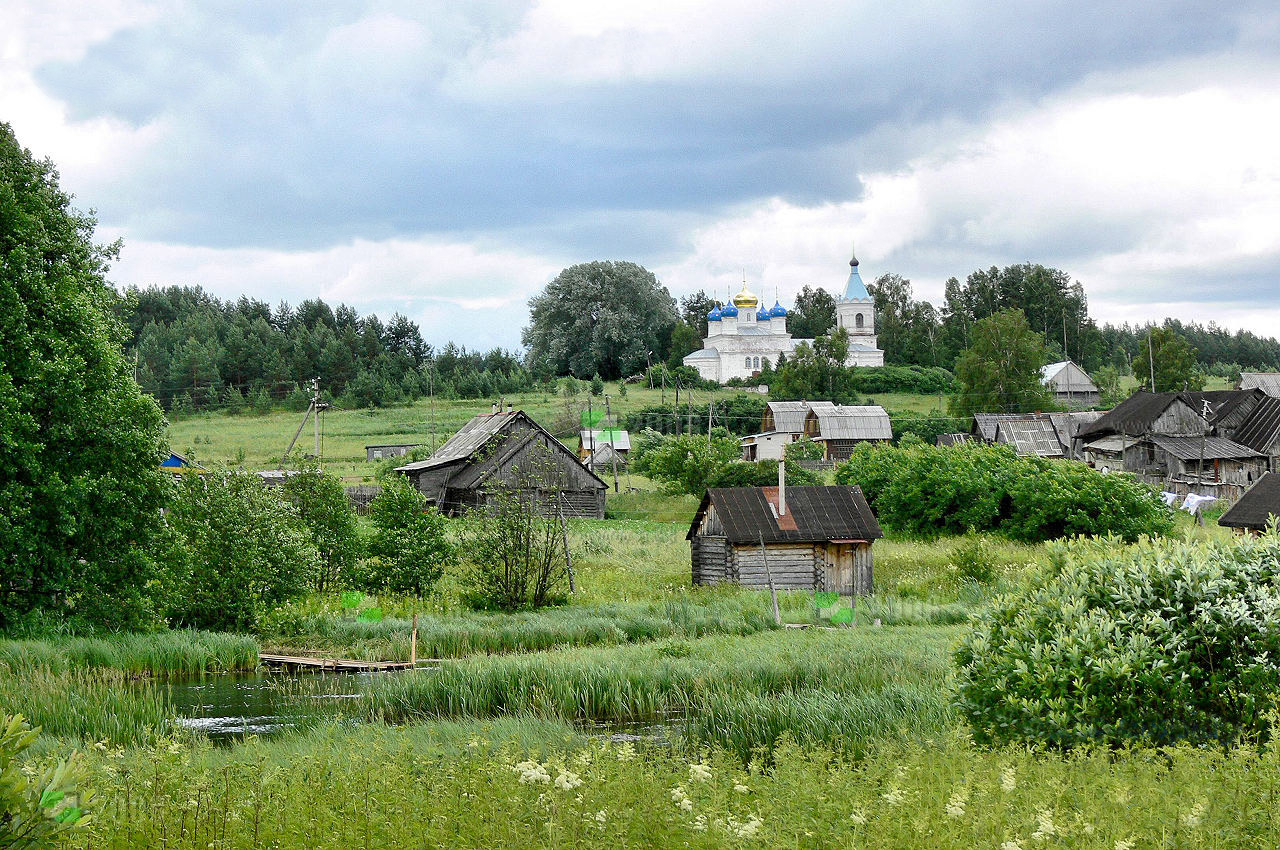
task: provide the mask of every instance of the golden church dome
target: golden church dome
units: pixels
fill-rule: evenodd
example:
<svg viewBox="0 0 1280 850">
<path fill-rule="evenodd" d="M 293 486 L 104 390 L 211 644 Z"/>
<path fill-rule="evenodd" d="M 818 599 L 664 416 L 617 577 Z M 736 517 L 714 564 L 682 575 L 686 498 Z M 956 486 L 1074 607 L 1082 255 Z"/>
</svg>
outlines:
<svg viewBox="0 0 1280 850">
<path fill-rule="evenodd" d="M 748 291 L 744 282 L 742 291 L 740 292 L 731 299 L 733 304 L 740 309 L 756 309 L 759 304 L 759 298 Z"/>
</svg>

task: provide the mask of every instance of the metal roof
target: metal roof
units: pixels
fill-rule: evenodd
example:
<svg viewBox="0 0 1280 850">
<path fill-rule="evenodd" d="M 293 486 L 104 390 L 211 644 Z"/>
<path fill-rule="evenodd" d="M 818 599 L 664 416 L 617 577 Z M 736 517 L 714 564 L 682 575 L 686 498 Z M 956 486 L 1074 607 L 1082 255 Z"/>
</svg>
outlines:
<svg viewBox="0 0 1280 850">
<path fill-rule="evenodd" d="M 1157 446 L 1183 461 L 1196 460 L 1202 457 L 1206 459 L 1243 459 L 1263 457 L 1259 452 L 1228 439 L 1220 437 L 1169 436 L 1161 435 L 1151 435 L 1148 439 Z"/>
<path fill-rule="evenodd" d="M 1018 454 L 1023 456 L 1064 457 L 1063 446 L 1059 440 L 1057 431 L 1050 420 L 1046 418 L 1026 419 L 1018 419 L 1003 420 L 998 423 L 997 436 L 1003 434 L 1006 441 L 1014 446 Z"/>
<path fill-rule="evenodd" d="M 1260 389 L 1270 396 L 1280 398 L 1280 372 L 1242 372 L 1239 384 L 1240 390 Z"/>
<path fill-rule="evenodd" d="M 719 359 L 719 353 L 717 349 L 713 347 L 708 347 L 693 352 L 682 358 L 686 360 L 692 359 L 696 360 L 701 359 Z"/>
<path fill-rule="evenodd" d="M 772 417 L 775 431 L 794 433 L 799 433 L 803 432 L 804 421 L 811 406 L 805 401 L 772 401 L 767 404 L 767 408 Z"/>
<path fill-rule="evenodd" d="M 613 445 L 620 451 L 630 451 L 630 443 L 629 432 L 622 429 L 609 429 L 589 430 L 583 429 L 579 434 L 582 446 L 589 448 L 595 447 L 598 451 L 601 446 Z"/>
<path fill-rule="evenodd" d="M 847 301 L 870 301 L 871 297 L 859 273 L 859 264 L 855 255 L 850 262 L 851 270 L 844 289 L 842 300 Z"/>
<path fill-rule="evenodd" d="M 780 526 L 777 514 L 777 488 L 712 488 L 705 493 L 686 538 L 692 539 L 709 507 L 713 505 L 724 528 L 726 539 L 735 544 L 794 542 L 798 543 L 856 539 L 870 541 L 884 536 L 859 487 L 853 486 L 797 486 L 786 488 L 786 528 Z"/>
<path fill-rule="evenodd" d="M 1069 449 L 1078 433 L 1083 427 L 1096 421 L 1104 415 L 1104 411 L 1078 411 L 1076 412 L 1058 412 L 1049 414 L 1049 418 L 1057 432 L 1059 440 L 1065 449 Z"/>
<path fill-rule="evenodd" d="M 972 435 L 961 433 L 952 433 L 950 434 L 938 434 L 936 441 L 937 446 L 950 446 L 959 445 L 972 442 Z"/>
<path fill-rule="evenodd" d="M 816 402 L 809 412 L 818 420 L 818 433 L 813 439 L 818 440 L 844 439 L 863 440 L 889 440 L 893 438 L 891 422 L 887 413 L 881 405 L 855 406 L 841 406 L 833 405 L 829 408 L 819 406 Z"/>
<path fill-rule="evenodd" d="M 1233 435 L 1234 440 L 1259 452 L 1268 453 L 1280 438 L 1280 398 L 1268 397 L 1262 399 Z"/>
<path fill-rule="evenodd" d="M 519 410 L 499 413 L 477 415 L 467 423 L 427 459 L 398 467 L 396 471 L 401 472 L 419 471 L 437 467 L 469 458 L 479 450 L 508 424 L 519 417 L 529 418 Z"/>
<path fill-rule="evenodd" d="M 988 442 L 995 442 L 997 428 L 1000 421 L 1021 418 L 1023 414 L 1009 414 L 975 413 L 973 417 L 974 423 L 971 429 Z"/>
<path fill-rule="evenodd" d="M 1263 475 L 1240 499 L 1219 518 L 1218 524 L 1222 526 L 1258 529 L 1265 529 L 1271 516 L 1280 517 L 1280 473 L 1268 472 Z"/>
</svg>

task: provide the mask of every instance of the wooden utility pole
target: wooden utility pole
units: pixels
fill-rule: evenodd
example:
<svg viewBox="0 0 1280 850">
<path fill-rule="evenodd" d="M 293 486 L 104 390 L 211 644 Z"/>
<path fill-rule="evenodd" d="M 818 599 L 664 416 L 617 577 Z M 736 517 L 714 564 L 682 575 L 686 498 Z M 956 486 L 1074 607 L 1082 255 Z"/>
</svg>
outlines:
<svg viewBox="0 0 1280 850">
<path fill-rule="evenodd" d="M 416 668 L 417 656 L 418 620 L 418 614 L 415 610 L 412 620 L 411 645 L 411 667 Z"/>
<path fill-rule="evenodd" d="M 559 516 L 562 533 L 562 539 L 565 557 L 570 591 L 571 595 L 576 593 L 575 579 L 567 535 L 567 524 L 563 509 L 563 497 L 559 492 L 557 495 L 557 508 Z"/>
<path fill-rule="evenodd" d="M 610 432 L 612 435 L 609 441 L 611 452 L 611 460 L 614 492 L 619 493 L 617 469 L 617 444 L 618 434 L 616 425 L 610 425 Z M 611 423 L 611 416 L 610 399 L 608 395 L 605 395 L 606 409 L 606 423 Z"/>
<path fill-rule="evenodd" d="M 761 553 L 766 572 L 766 576 L 771 596 L 772 608 L 774 619 L 776 625 L 781 625 L 781 621 L 777 597 L 776 589 L 772 579 L 771 571 L 769 567 L 766 548 L 764 544 L 762 532 L 759 532 L 759 540 Z"/>
<path fill-rule="evenodd" d="M 1154 327 L 1153 325 L 1149 330 L 1149 351 L 1150 379 L 1151 383 L 1150 388 L 1150 392 L 1156 392 L 1156 387 L 1154 369 L 1153 344 L 1152 337 Z"/>
</svg>

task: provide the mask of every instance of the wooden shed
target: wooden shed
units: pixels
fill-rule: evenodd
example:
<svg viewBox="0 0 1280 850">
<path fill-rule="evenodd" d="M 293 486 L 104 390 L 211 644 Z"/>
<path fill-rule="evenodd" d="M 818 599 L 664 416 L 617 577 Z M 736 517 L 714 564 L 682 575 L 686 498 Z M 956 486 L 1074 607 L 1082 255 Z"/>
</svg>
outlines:
<svg viewBox="0 0 1280 850">
<path fill-rule="evenodd" d="M 1072 361 L 1068 360 L 1043 366 L 1041 370 L 1041 382 L 1053 393 L 1055 401 L 1069 408 L 1077 409 L 1098 405 L 1100 398 L 1100 391 L 1085 371 Z"/>
<path fill-rule="evenodd" d="M 873 585 L 872 541 L 884 536 L 859 487 L 854 486 L 799 486 L 795 487 L 717 488 L 707 490 L 686 535 L 691 547 L 692 579 L 695 585 L 734 583 L 753 588 L 767 588 L 771 577 L 775 589 L 810 589 L 852 595 L 870 595 Z"/>
<path fill-rule="evenodd" d="M 804 421 L 804 433 L 813 440 L 822 444 L 824 449 L 824 460 L 833 462 L 847 460 L 856 446 L 862 442 L 887 442 L 893 439 L 891 420 L 884 408 L 878 405 L 852 406 L 812 403 Z"/>
<path fill-rule="evenodd" d="M 366 458 L 368 462 L 380 461 L 386 458 L 407 456 L 410 451 L 421 446 L 420 444 L 396 444 L 366 445 Z"/>
<path fill-rule="evenodd" d="M 1234 528 L 1241 532 L 1263 533 L 1273 519 L 1280 518 L 1280 473 L 1270 472 L 1263 476 L 1229 509 L 1218 520 L 1218 525 Z"/>
<path fill-rule="evenodd" d="M 563 511 L 565 516 L 603 519 L 606 483 L 581 463 L 573 452 L 521 410 L 477 415 L 427 459 L 400 467 L 396 471 L 406 476 L 441 512 L 454 515 L 468 508 L 484 506 L 489 494 L 499 488 L 511 488 L 535 497 L 548 513 Z"/>
</svg>

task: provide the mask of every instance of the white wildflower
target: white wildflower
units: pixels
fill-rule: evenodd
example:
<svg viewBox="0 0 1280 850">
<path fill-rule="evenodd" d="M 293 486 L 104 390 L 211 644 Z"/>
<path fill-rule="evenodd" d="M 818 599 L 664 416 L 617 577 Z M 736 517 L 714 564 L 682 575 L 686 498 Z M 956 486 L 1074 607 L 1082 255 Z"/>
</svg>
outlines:
<svg viewBox="0 0 1280 850">
<path fill-rule="evenodd" d="M 965 814 L 966 806 L 968 795 L 968 791 L 960 791 L 953 794 L 950 798 L 945 807 L 946 814 L 951 818 L 955 819 L 962 818 Z"/>
<path fill-rule="evenodd" d="M 731 818 L 729 823 L 734 835 L 740 838 L 749 838 L 760 831 L 760 827 L 764 826 L 764 822 L 753 814 L 750 818 L 743 822 L 736 822 Z"/>
<path fill-rule="evenodd" d="M 677 786 L 671 789 L 671 799 L 680 809 L 687 812 L 692 810 L 693 806 L 692 802 L 688 797 L 686 792 L 683 786 Z"/>
<path fill-rule="evenodd" d="M 565 770 L 561 770 L 555 780 L 556 787 L 566 791 L 579 787 L 583 784 L 581 779 L 577 773 Z"/>
<path fill-rule="evenodd" d="M 1193 806 L 1191 810 L 1179 816 L 1180 822 L 1185 826 L 1192 828 L 1199 827 L 1206 808 L 1204 802 L 1198 802 Z"/>
<path fill-rule="evenodd" d="M 698 815 L 691 825 L 694 830 L 699 831 L 706 831 L 707 827 L 707 823 L 705 815 Z"/>
<path fill-rule="evenodd" d="M 599 824 L 605 824 L 608 818 L 608 814 L 606 809 L 601 809 L 594 814 L 594 820 Z"/>
<path fill-rule="evenodd" d="M 636 755 L 636 748 L 632 742 L 628 741 L 622 744 L 617 753 L 617 757 L 619 761 L 624 762 L 634 759 Z"/>
<path fill-rule="evenodd" d="M 545 784 L 551 782 L 551 778 L 544 766 L 536 761 L 524 761 L 514 765 L 513 770 L 519 774 L 519 780 L 521 784 Z"/>
<path fill-rule="evenodd" d="M 1122 839 L 1114 841 L 1114 850 L 1132 850 L 1135 842 L 1131 839 Z"/>
<path fill-rule="evenodd" d="M 867 817 L 861 811 L 855 810 L 850 816 L 850 820 L 855 824 L 860 826 L 867 824 Z"/>
<path fill-rule="evenodd" d="M 709 767 L 704 763 L 689 764 L 690 779 L 694 781 L 706 782 L 712 778 L 712 773 Z"/>
<path fill-rule="evenodd" d="M 1023 847 L 1020 841 L 1014 839 L 1003 842 L 1000 846 L 1000 850 L 1023 850 Z"/>
<path fill-rule="evenodd" d="M 897 805 L 903 802 L 907 795 L 900 789 L 892 786 L 890 789 L 881 794 L 881 799 L 885 801 L 888 805 Z"/>
<path fill-rule="evenodd" d="M 1039 810 L 1036 815 L 1038 829 L 1030 835 L 1033 840 L 1040 841 L 1044 840 L 1057 834 L 1058 830 L 1052 819 L 1052 812 L 1048 810 Z"/>
<path fill-rule="evenodd" d="M 741 794 L 746 794 L 750 792 L 749 787 L 745 785 L 740 783 L 736 783 L 733 787 L 734 791 Z"/>
<path fill-rule="evenodd" d="M 1005 792 L 1012 792 L 1017 787 L 1016 772 L 1013 767 L 1006 767 L 1001 771 L 1000 780 L 1000 785 Z"/>
</svg>

